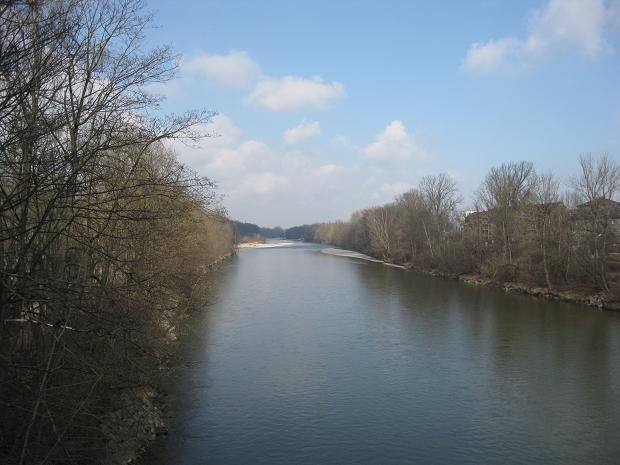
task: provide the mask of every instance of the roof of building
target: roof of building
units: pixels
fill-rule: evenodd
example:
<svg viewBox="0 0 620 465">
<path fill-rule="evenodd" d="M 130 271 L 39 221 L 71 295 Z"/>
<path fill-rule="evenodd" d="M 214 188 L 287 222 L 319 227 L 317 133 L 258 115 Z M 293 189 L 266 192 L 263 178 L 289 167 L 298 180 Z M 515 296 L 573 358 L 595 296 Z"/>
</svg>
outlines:
<svg viewBox="0 0 620 465">
<path fill-rule="evenodd" d="M 620 202 L 604 198 L 598 198 L 579 205 L 574 208 L 573 211 L 574 216 L 578 218 L 589 217 L 594 213 L 598 213 L 602 210 L 610 217 L 615 219 L 620 218 Z"/>
</svg>

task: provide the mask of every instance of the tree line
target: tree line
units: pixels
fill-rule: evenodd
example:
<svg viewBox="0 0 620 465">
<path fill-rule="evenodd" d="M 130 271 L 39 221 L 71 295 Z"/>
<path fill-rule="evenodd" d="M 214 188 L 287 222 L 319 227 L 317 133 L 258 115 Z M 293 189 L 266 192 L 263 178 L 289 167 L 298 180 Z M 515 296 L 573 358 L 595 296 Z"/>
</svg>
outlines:
<svg viewBox="0 0 620 465">
<path fill-rule="evenodd" d="M 234 221 L 233 222 L 237 238 L 237 242 L 252 242 L 263 241 L 267 238 L 273 239 L 276 238 L 285 238 L 285 230 L 279 226 L 271 228 L 259 226 L 253 223 Z"/>
<path fill-rule="evenodd" d="M 178 321 L 195 299 L 210 265 L 232 252 L 235 232 L 221 205 L 214 183 L 181 165 L 164 141 L 179 137 L 197 138 L 194 127 L 212 116 L 204 110 L 163 117 L 157 110 L 161 98 L 149 91 L 151 85 L 167 81 L 174 75 L 177 59 L 168 47 L 143 48 L 143 40 L 151 19 L 141 0 L 11 0 L 0 3 L 0 419 L 0 462 L 5 464 L 102 463 L 112 457 L 123 419 L 111 414 L 125 408 L 121 401 L 128 395 L 140 400 L 140 393 L 155 380 L 174 340 Z"/>
<path fill-rule="evenodd" d="M 435 270 L 449 274 L 476 274 L 500 282 L 518 282 L 550 288 L 582 288 L 607 292 L 620 297 L 620 204 L 616 201 L 620 188 L 620 163 L 606 155 L 597 158 L 584 154 L 579 160 L 580 171 L 563 188 L 556 175 L 538 173 L 531 161 L 505 163 L 490 169 L 474 196 L 473 207 L 469 212 L 462 209 L 463 199 L 454 180 L 448 174 L 430 175 L 422 178 L 417 187 L 399 196 L 389 204 L 368 208 L 355 212 L 349 220 L 301 226 L 287 230 L 287 237 L 334 245 L 363 252 L 390 262 L 395 262 L 427 270 Z"/>
</svg>

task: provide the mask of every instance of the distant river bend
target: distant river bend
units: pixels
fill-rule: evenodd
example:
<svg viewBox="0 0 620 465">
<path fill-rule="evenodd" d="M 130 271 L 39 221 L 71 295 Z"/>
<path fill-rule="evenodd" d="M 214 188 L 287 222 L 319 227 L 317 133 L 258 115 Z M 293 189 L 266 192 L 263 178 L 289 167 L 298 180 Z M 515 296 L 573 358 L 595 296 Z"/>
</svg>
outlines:
<svg viewBox="0 0 620 465">
<path fill-rule="evenodd" d="M 215 464 L 339 464 L 620 464 L 620 314 L 473 287 L 360 260 L 320 253 L 321 246 L 298 244 L 288 247 L 243 250 L 222 267 L 213 288 L 212 302 L 192 320 L 179 352 L 171 400 L 173 415 L 168 436 L 153 446 L 147 463 L 178 465 Z"/>
</svg>

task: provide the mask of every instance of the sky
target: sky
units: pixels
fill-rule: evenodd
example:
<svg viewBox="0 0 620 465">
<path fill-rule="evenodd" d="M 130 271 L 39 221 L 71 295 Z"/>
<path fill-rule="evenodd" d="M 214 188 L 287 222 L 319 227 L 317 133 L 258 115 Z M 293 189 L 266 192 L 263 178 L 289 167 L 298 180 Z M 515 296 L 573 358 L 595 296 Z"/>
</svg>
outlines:
<svg viewBox="0 0 620 465">
<path fill-rule="evenodd" d="M 166 113 L 202 108 L 218 112 L 201 130 L 212 136 L 194 144 L 171 143 L 181 162 L 215 181 L 231 218 L 267 226 L 287 226 L 348 218 L 354 210 L 390 202 L 396 196 L 416 186 L 423 175 L 446 173 L 455 179 L 463 196 L 463 210 L 470 208 L 474 194 L 489 169 L 504 162 L 530 160 L 540 172 L 553 172 L 566 187 L 577 170 L 580 153 L 606 154 L 620 159 L 620 0 L 558 0 L 332 1 L 147 0 L 147 8 L 154 13 L 154 28 L 147 32 L 148 44 L 169 44 L 181 58 L 176 79 L 151 89 L 166 98 L 161 107 Z"/>
</svg>

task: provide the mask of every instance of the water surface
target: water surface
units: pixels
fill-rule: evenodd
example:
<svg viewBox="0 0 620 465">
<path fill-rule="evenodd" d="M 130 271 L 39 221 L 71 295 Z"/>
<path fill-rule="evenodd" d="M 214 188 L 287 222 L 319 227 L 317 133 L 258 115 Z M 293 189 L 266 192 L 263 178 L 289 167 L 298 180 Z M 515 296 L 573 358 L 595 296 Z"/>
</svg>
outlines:
<svg viewBox="0 0 620 465">
<path fill-rule="evenodd" d="M 378 264 L 322 254 L 316 245 L 287 248 L 244 250 L 224 266 L 214 286 L 212 302 L 192 320 L 191 331 L 183 338 L 171 396 L 174 415 L 169 435 L 153 447 L 147 463 L 172 465 L 237 464 L 616 464 L 620 463 L 620 315 L 477 287 L 408 272 Z"/>
</svg>

